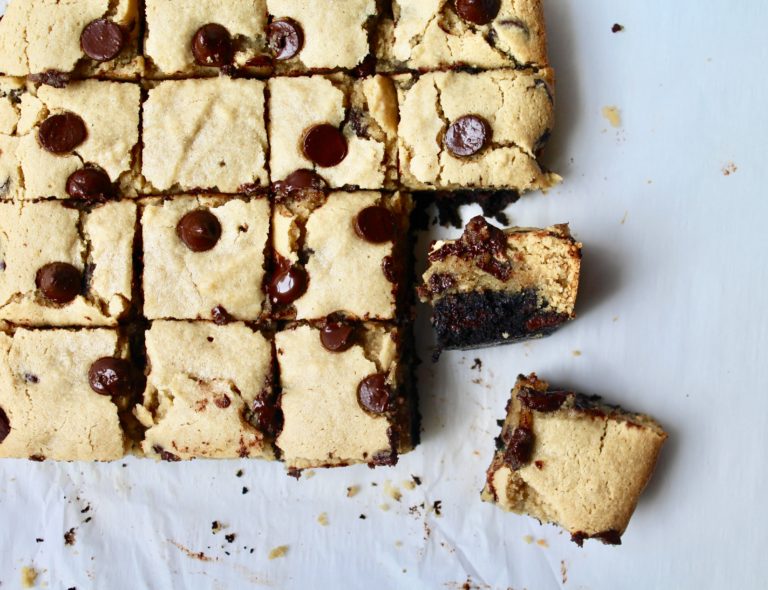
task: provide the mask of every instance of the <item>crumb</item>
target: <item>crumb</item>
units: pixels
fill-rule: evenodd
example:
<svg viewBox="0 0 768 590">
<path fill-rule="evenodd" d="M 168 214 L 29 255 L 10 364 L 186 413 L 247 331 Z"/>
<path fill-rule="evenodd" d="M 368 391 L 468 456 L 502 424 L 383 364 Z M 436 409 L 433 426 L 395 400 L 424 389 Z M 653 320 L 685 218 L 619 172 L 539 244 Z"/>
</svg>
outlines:
<svg viewBox="0 0 768 590">
<path fill-rule="evenodd" d="M 410 490 L 414 490 L 416 486 L 416 483 L 412 480 L 403 480 L 402 485 L 405 489 Z"/>
<path fill-rule="evenodd" d="M 244 473 L 242 469 L 240 469 L 236 472 L 235 476 L 239 478 L 243 476 Z"/>
<path fill-rule="evenodd" d="M 327 513 L 323 512 L 317 517 L 317 521 L 320 525 L 324 526 L 328 526 L 329 525 L 329 521 Z"/>
<path fill-rule="evenodd" d="M 389 504 L 383 503 L 384 504 L 380 504 L 379 507 L 381 510 L 386 512 L 390 510 L 390 508 Z"/>
<path fill-rule="evenodd" d="M 530 535 L 526 535 L 523 537 L 523 541 L 527 544 L 529 544 L 533 543 L 534 538 Z"/>
<path fill-rule="evenodd" d="M 359 517 L 359 519 L 364 520 L 368 517 L 364 514 L 360 514 Z"/>
<path fill-rule="evenodd" d="M 724 176 L 728 176 L 735 173 L 738 169 L 738 168 L 735 163 L 731 162 L 728 162 L 722 169 L 722 173 Z"/>
<path fill-rule="evenodd" d="M 217 561 L 216 559 L 208 556 L 202 551 L 195 552 L 188 548 L 175 541 L 168 539 L 168 541 L 178 548 L 181 551 L 185 553 L 188 557 L 204 562 L 208 562 Z"/>
<path fill-rule="evenodd" d="M 24 566 L 21 570 L 21 582 L 22 588 L 31 588 L 35 586 L 38 578 L 39 574 L 35 568 L 31 566 Z"/>
<path fill-rule="evenodd" d="M 579 357 L 582 356 L 582 352 L 579 350 L 577 349 L 572 351 L 572 355 L 575 357 Z"/>
<path fill-rule="evenodd" d="M 441 516 L 442 512 L 442 502 L 441 500 L 438 500 L 434 501 L 432 506 L 432 510 L 436 515 L 437 516 Z"/>
<path fill-rule="evenodd" d="M 482 370 L 482 363 L 481 359 L 477 358 L 475 358 L 473 364 L 470 368 L 473 370 L 478 370 L 478 371 Z"/>
<path fill-rule="evenodd" d="M 611 32 L 616 33 L 624 31 L 624 26 L 620 24 L 616 23 L 612 25 Z"/>
<path fill-rule="evenodd" d="M 247 487 L 243 487 L 242 489 L 242 493 L 243 495 L 248 493 L 249 492 L 249 488 Z"/>
<path fill-rule="evenodd" d="M 284 557 L 287 554 L 289 547 L 288 545 L 282 545 L 272 549 L 269 553 L 268 556 L 269 559 L 272 560 Z"/>
<path fill-rule="evenodd" d="M 351 498 L 355 496 L 359 493 L 360 489 L 360 486 L 354 485 L 352 486 L 348 486 L 347 489 L 347 497 Z"/>
<path fill-rule="evenodd" d="M 44 542 L 44 539 L 42 538 L 37 538 L 35 539 L 36 543 L 40 543 Z"/>
<path fill-rule="evenodd" d="M 402 499 L 402 494 L 399 489 L 391 484 L 390 480 L 385 480 L 384 486 L 384 490 L 385 494 L 394 500 L 398 502 Z"/>
<path fill-rule="evenodd" d="M 216 520 L 212 522 L 211 526 L 211 530 L 213 534 L 217 534 L 218 533 L 224 528 L 225 528 L 223 524 Z"/>
<path fill-rule="evenodd" d="M 236 538 L 236 534 L 234 533 L 230 533 L 226 535 L 225 534 L 225 539 L 228 543 L 232 543 L 234 542 Z"/>
<path fill-rule="evenodd" d="M 75 545 L 76 541 L 76 530 L 74 527 L 65 532 L 63 536 L 65 545 L 71 546 Z"/>
<path fill-rule="evenodd" d="M 305 477 L 306 479 L 310 479 L 316 475 L 316 472 L 313 470 L 308 470 L 307 472 L 306 470 Z"/>
<path fill-rule="evenodd" d="M 422 482 L 421 478 L 419 476 L 411 475 L 411 477 L 414 482 L 417 486 L 420 486 Z"/>
<path fill-rule="evenodd" d="M 619 316 L 614 316 L 612 320 L 613 322 L 617 322 L 619 320 Z"/>
<path fill-rule="evenodd" d="M 649 185 L 653 183 L 653 182 L 650 178 L 648 181 L 647 179 L 647 184 L 649 184 Z"/>
<path fill-rule="evenodd" d="M 617 128 L 621 126 L 621 116 L 618 107 L 614 106 L 604 106 L 602 109 L 602 114 L 604 118 L 608 120 L 612 127 Z"/>
<path fill-rule="evenodd" d="M 567 583 L 568 578 L 567 571 L 566 562 L 563 560 L 561 560 L 560 568 L 561 574 L 562 583 L 564 584 Z"/>
<path fill-rule="evenodd" d="M 543 548 L 547 548 L 549 547 L 548 542 L 544 539 L 540 539 L 536 541 L 536 543 L 537 545 Z"/>
<path fill-rule="evenodd" d="M 620 222 L 621 225 L 624 225 L 626 222 L 628 215 L 628 211 L 626 211 L 622 218 Z"/>
<path fill-rule="evenodd" d="M 87 506 L 81 510 L 81 514 L 84 514 L 90 511 L 91 508 L 90 503 L 89 505 L 85 505 Z"/>
<path fill-rule="evenodd" d="M 394 544 L 396 548 L 399 548 L 403 546 L 403 542 L 399 540 L 396 540 Z"/>
</svg>

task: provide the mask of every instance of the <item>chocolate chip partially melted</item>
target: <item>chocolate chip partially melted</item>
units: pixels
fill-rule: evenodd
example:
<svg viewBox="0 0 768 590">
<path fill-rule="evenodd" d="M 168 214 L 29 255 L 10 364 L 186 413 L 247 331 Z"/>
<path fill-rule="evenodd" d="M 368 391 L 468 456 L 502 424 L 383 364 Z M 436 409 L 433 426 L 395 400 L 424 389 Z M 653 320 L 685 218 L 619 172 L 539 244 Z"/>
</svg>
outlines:
<svg viewBox="0 0 768 590">
<path fill-rule="evenodd" d="M 320 124 L 309 129 L 304 136 L 302 144 L 302 150 L 305 157 L 320 167 L 329 167 L 336 166 L 344 160 L 347 154 L 348 148 L 346 139 L 339 129 L 329 124 Z"/>
<path fill-rule="evenodd" d="M 280 18 L 272 21 L 267 28 L 268 46 L 273 53 L 276 60 L 282 61 L 290 59 L 297 55 L 302 49 L 304 40 L 303 30 L 297 22 L 289 18 Z"/>
<path fill-rule="evenodd" d="M 569 393 L 564 391 L 551 391 L 543 392 L 532 389 L 523 389 L 518 393 L 518 397 L 523 405 L 533 410 L 546 413 L 558 410 L 565 402 L 568 398 Z"/>
<path fill-rule="evenodd" d="M 0 408 L 0 444 L 4 441 L 10 433 L 11 427 L 9 419 L 6 413 L 3 408 Z"/>
<path fill-rule="evenodd" d="M 395 220 L 393 215 L 387 208 L 380 206 L 370 206 L 360 211 L 355 220 L 355 231 L 358 236 L 369 242 L 378 244 L 390 241 L 394 238 L 395 230 Z"/>
<path fill-rule="evenodd" d="M 103 62 L 112 60 L 121 52 L 127 41 L 126 35 L 123 29 L 116 23 L 109 19 L 103 18 L 92 21 L 83 29 L 80 39 L 81 48 L 86 55 L 92 59 Z"/>
<path fill-rule="evenodd" d="M 232 63 L 234 56 L 234 50 L 231 36 L 228 30 L 223 26 L 217 23 L 209 23 L 199 28 L 192 37 L 192 52 L 196 63 L 201 66 L 220 67 L 226 66 Z"/>
<path fill-rule="evenodd" d="M 391 394 L 390 386 L 386 383 L 387 375 L 384 373 L 375 373 L 364 378 L 360 383 L 358 387 L 358 398 L 359 402 L 364 409 L 375 414 L 380 414 L 386 412 L 389 407 Z"/>
<path fill-rule="evenodd" d="M 287 197 L 298 191 L 313 190 L 320 191 L 325 190 L 327 186 L 323 178 L 312 170 L 306 169 L 298 169 L 288 175 L 284 180 L 276 182 L 274 185 L 275 192 L 280 196 Z"/>
<path fill-rule="evenodd" d="M 80 294 L 82 289 L 83 279 L 81 272 L 71 264 L 62 262 L 53 262 L 43 266 L 37 271 L 36 278 L 36 285 L 45 298 L 55 303 L 62 304 L 70 303 Z"/>
<path fill-rule="evenodd" d="M 354 328 L 350 325 L 343 322 L 327 321 L 320 332 L 320 338 L 322 346 L 327 350 L 334 352 L 342 352 L 349 349 L 352 345 L 354 340 Z"/>
<path fill-rule="evenodd" d="M 236 320 L 233 317 L 227 310 L 223 305 L 217 305 L 211 310 L 211 314 L 214 324 L 219 325 L 226 325 Z"/>
<path fill-rule="evenodd" d="M 286 262 L 279 265 L 277 272 L 267 287 L 271 302 L 276 305 L 288 305 L 303 295 L 306 291 L 308 283 L 307 273 L 300 267 L 292 265 Z"/>
<path fill-rule="evenodd" d="M 87 131 L 86 126 L 82 118 L 76 114 L 69 112 L 49 116 L 40 126 L 38 132 L 38 139 L 41 146 L 48 151 L 55 154 L 64 154 L 72 151 L 84 142 L 87 137 Z"/>
<path fill-rule="evenodd" d="M 101 395 L 116 397 L 133 395 L 135 388 L 135 372 L 130 362 L 125 359 L 113 357 L 102 357 L 93 363 L 89 369 L 88 374 L 89 383 L 92 390 Z"/>
<path fill-rule="evenodd" d="M 114 188 L 108 175 L 103 169 L 92 167 L 86 167 L 72 173 L 67 180 L 65 190 L 70 197 L 78 199 L 93 200 L 105 200 L 114 197 Z"/>
<path fill-rule="evenodd" d="M 204 252 L 210 250 L 215 247 L 221 236 L 222 232 L 222 227 L 217 217 L 209 209 L 198 209 L 189 212 L 182 217 L 179 221 L 176 228 L 178 236 L 187 247 L 194 252 Z"/>
<path fill-rule="evenodd" d="M 255 422 L 261 431 L 273 437 L 277 437 L 282 430 L 284 419 L 282 409 L 276 405 L 266 402 L 260 399 L 256 399 L 252 405 L 252 410 Z"/>
<path fill-rule="evenodd" d="M 445 145 L 448 150 L 455 155 L 461 157 L 467 157 L 479 153 L 490 142 L 492 131 L 490 124 L 483 118 L 477 115 L 466 115 L 457 119 L 449 126 L 445 136 Z"/>
<path fill-rule="evenodd" d="M 497 16 L 500 9 L 500 0 L 455 0 L 455 9 L 457 13 L 463 20 L 478 25 L 485 25 L 492 21 Z"/>
<path fill-rule="evenodd" d="M 504 456 L 505 463 L 508 463 L 513 470 L 517 470 L 530 462 L 533 450 L 535 440 L 534 435 L 531 429 L 523 426 L 519 426 L 514 430 L 507 443 L 507 447 Z"/>
</svg>

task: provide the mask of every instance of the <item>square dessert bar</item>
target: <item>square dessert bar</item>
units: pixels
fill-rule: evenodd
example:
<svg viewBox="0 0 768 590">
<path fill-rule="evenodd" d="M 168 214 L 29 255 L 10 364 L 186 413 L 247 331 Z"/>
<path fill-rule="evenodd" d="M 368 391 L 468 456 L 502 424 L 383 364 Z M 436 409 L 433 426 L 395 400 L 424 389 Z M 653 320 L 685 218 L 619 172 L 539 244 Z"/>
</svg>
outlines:
<svg viewBox="0 0 768 590">
<path fill-rule="evenodd" d="M 143 59 L 138 52 L 138 2 L 134 0 L 85 0 L 71 1 L 49 0 L 10 0 L 0 23 L 0 73 L 20 77 L 31 75 L 38 81 L 61 87 L 71 78 L 94 77 L 118 79 L 137 79 L 143 72 Z"/>
<path fill-rule="evenodd" d="M 268 185 L 269 179 L 266 167 L 267 137 L 265 125 L 265 83 L 257 80 L 222 78 L 163 81 L 151 90 L 143 108 L 143 160 L 142 173 L 149 185 L 144 191 L 174 193 L 192 190 L 210 190 L 222 193 L 236 193 Z"/>
<path fill-rule="evenodd" d="M 395 188 L 397 180 L 397 99 L 392 81 L 382 76 L 374 76 L 359 80 L 338 74 L 330 76 L 292 77 L 273 78 L 269 80 L 269 105 L 270 169 L 273 182 L 283 180 L 296 171 L 302 169 L 314 169 L 331 188 L 353 187 L 363 189 Z"/>
<path fill-rule="evenodd" d="M 350 323 L 330 320 L 317 326 L 295 325 L 277 333 L 275 339 L 282 391 L 280 401 L 284 423 L 276 443 L 289 470 L 296 472 L 308 467 L 328 467 L 359 463 L 373 465 L 391 465 L 397 462 L 398 454 L 412 449 L 416 442 L 417 423 L 413 400 L 408 389 L 409 378 L 407 364 L 403 359 L 403 347 L 400 330 L 386 324 Z"/>
<path fill-rule="evenodd" d="M 225 198 L 213 195 L 175 197 L 168 200 L 151 199 L 146 201 L 142 216 L 144 316 L 150 319 L 211 319 L 221 324 L 235 319 L 253 321 L 262 318 L 265 299 L 263 280 L 265 273 L 265 253 L 268 243 L 270 211 L 269 201 L 265 196 L 249 198 Z"/>
<path fill-rule="evenodd" d="M 0 78 L 0 200 L 13 200 L 47 198 L 102 198 L 118 191 L 131 193 L 139 133 L 140 88 L 134 84 L 92 80 L 73 82 L 61 89 L 43 85 L 38 88 L 14 78 Z"/>
<path fill-rule="evenodd" d="M 355 319 L 396 320 L 403 309 L 403 300 L 407 295 L 408 228 L 411 203 L 409 195 L 402 193 L 389 194 L 371 191 L 347 192 L 327 192 L 320 189 L 297 189 L 290 183 L 310 184 L 313 180 L 320 186 L 319 179 L 308 170 L 277 185 L 273 216 L 272 235 L 275 257 L 273 274 L 267 289 L 274 317 L 304 320 L 318 320 L 333 314 Z"/>
<path fill-rule="evenodd" d="M 132 407 L 138 376 L 128 359 L 128 345 L 117 331 L 106 329 L 78 330 L 34 330 L 18 329 L 12 334 L 0 333 L 0 457 L 66 460 L 114 460 L 122 457 L 128 444 L 121 424 L 124 415 Z"/>
<path fill-rule="evenodd" d="M 0 319 L 14 324 L 38 326 L 97 326 L 114 325 L 128 312 L 132 299 L 133 245 L 137 220 L 136 205 L 130 201 L 112 202 L 81 209 L 68 208 L 56 200 L 31 203 L 0 203 Z"/>
<path fill-rule="evenodd" d="M 547 65 L 547 48 L 542 4 L 539 0 L 392 0 L 393 18 L 384 21 L 378 41 L 377 55 L 385 68 L 397 70 L 407 69 L 424 71 L 466 66 L 486 69 L 532 65 L 543 66 Z"/>
<path fill-rule="evenodd" d="M 273 343 L 260 333 L 239 322 L 220 327 L 210 322 L 185 322 L 155 321 L 146 333 L 146 345 L 148 368 L 147 382 L 142 405 L 135 406 L 135 415 L 146 429 L 141 446 L 147 456 L 170 461 L 197 458 L 226 458 L 249 457 L 274 458 L 272 442 L 280 424 L 280 415 L 275 403 L 273 388 Z"/>
<path fill-rule="evenodd" d="M 566 391 L 551 391 L 546 382 L 532 375 L 519 376 L 507 408 L 507 414 L 482 494 L 483 500 L 495 503 L 504 510 L 531 516 L 542 522 L 555 522 L 570 532 L 574 541 L 580 545 L 588 538 L 596 538 L 607 544 L 619 544 L 641 494 L 653 472 L 658 455 L 668 434 L 649 416 L 626 412 L 617 407 L 600 403 L 599 398 Z"/>
<path fill-rule="evenodd" d="M 480 215 L 470 220 L 459 240 L 434 242 L 428 256 L 429 264 L 418 292 L 422 300 L 433 306 L 432 324 L 436 332 L 439 349 L 465 349 L 521 340 L 549 334 L 573 317 L 578 287 L 581 258 L 581 244 L 572 239 L 567 225 L 557 225 L 545 229 L 513 228 L 502 230 L 491 225 Z"/>
<path fill-rule="evenodd" d="M 473 73 L 451 71 L 397 76 L 400 118 L 399 127 L 399 161 L 402 183 L 410 189 L 449 189 L 472 188 L 511 189 L 519 192 L 547 188 L 559 182 L 559 176 L 544 171 L 537 160 L 537 155 L 546 142 L 554 124 L 553 94 L 553 73 L 549 68 L 535 72 L 506 69 Z"/>
</svg>

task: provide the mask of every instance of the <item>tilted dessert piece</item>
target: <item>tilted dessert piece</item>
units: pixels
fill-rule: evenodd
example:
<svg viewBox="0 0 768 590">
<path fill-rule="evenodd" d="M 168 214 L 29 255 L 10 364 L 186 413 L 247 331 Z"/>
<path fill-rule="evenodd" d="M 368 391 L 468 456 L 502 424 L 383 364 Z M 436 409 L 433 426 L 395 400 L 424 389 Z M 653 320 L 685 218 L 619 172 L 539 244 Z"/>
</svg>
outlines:
<svg viewBox="0 0 768 590">
<path fill-rule="evenodd" d="M 220 327 L 210 322 L 183 322 L 155 321 L 145 335 L 149 370 L 143 404 L 136 407 L 135 414 L 146 429 L 141 446 L 147 456 L 170 461 L 197 458 L 226 458 L 249 457 L 274 458 L 272 442 L 280 427 L 280 415 L 274 404 L 273 389 L 273 350 L 271 341 L 257 331 L 239 322 Z"/>
<path fill-rule="evenodd" d="M 479 216 L 470 221 L 459 239 L 433 243 L 428 256 L 429 265 L 422 278 L 424 283 L 418 288 L 421 300 L 433 306 L 432 323 L 437 333 L 438 349 L 464 349 L 520 340 L 549 334 L 568 320 L 573 319 L 579 279 L 582 246 L 572 238 L 567 225 L 558 225 L 544 229 L 518 228 L 498 229 Z"/>
<path fill-rule="evenodd" d="M 209 319 L 221 324 L 234 320 L 255 321 L 261 319 L 264 312 L 265 295 L 263 283 L 269 232 L 270 204 L 265 196 L 248 198 L 227 198 L 217 195 L 180 196 L 167 200 L 147 199 L 142 215 L 144 315 L 150 319 Z"/>
<path fill-rule="evenodd" d="M 658 455 L 668 434 L 649 416 L 627 412 L 600 402 L 599 398 L 566 391 L 548 390 L 548 383 L 533 375 L 519 376 L 512 393 L 492 464 L 487 471 L 487 483 L 482 493 L 483 500 L 495 503 L 502 509 L 531 516 L 542 522 L 556 523 L 570 532 L 574 541 L 580 545 L 588 538 L 595 538 L 607 544 L 619 544 L 641 494 L 653 472 Z"/>
<path fill-rule="evenodd" d="M 393 18 L 384 21 L 378 40 L 377 52 L 382 67 L 396 70 L 404 68 L 421 71 L 466 66 L 486 69 L 532 65 L 543 66 L 547 65 L 547 49 L 543 10 L 540 0 L 392 0 Z"/>
<path fill-rule="evenodd" d="M 476 73 L 449 71 L 429 73 L 421 75 L 402 74 L 395 77 L 398 88 L 400 118 L 398 131 L 399 161 L 402 184 L 411 189 L 450 189 L 473 188 L 512 189 L 520 192 L 548 188 L 560 181 L 558 176 L 543 170 L 536 158 L 546 143 L 554 124 L 553 89 L 553 70 L 527 71 L 504 69 Z"/>
<path fill-rule="evenodd" d="M 99 326 L 114 325 L 128 313 L 132 298 L 133 244 L 136 230 L 137 214 L 135 202 L 129 201 L 112 202 L 75 209 L 66 207 L 58 200 L 32 203 L 0 203 L 0 319 L 15 324 L 38 326 Z"/>
</svg>

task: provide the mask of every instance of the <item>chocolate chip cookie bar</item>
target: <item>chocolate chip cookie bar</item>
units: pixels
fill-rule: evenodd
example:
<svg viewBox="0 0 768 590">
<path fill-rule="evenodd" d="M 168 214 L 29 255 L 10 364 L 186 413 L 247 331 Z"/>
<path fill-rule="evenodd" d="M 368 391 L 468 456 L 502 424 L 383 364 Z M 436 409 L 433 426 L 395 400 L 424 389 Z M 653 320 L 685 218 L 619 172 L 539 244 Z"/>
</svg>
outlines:
<svg viewBox="0 0 768 590">
<path fill-rule="evenodd" d="M 482 493 L 483 500 L 494 503 L 504 510 L 531 516 L 542 522 L 555 522 L 571 533 L 573 540 L 580 545 L 587 539 L 594 538 L 608 544 L 619 544 L 641 494 L 653 473 L 657 458 L 668 435 L 652 418 L 601 403 L 597 397 L 550 389 L 548 383 L 533 375 L 519 376 L 508 405 L 493 461 L 487 473 L 487 483 Z"/>
<path fill-rule="evenodd" d="M 383 67 L 392 70 L 410 69 L 423 71 L 470 66 L 483 69 L 534 66 L 542 67 L 547 65 L 547 48 L 543 12 L 540 0 L 392 0 L 392 18 L 384 20 L 376 51 Z"/>
<path fill-rule="evenodd" d="M 138 52 L 138 38 L 139 24 L 136 0 L 84 0 L 80 1 L 38 0 L 10 0 L 0 23 L 0 74 L 22 77 L 30 75 L 39 82 L 62 88 L 70 79 L 88 77 L 119 79 L 137 79 L 143 72 L 143 59 Z"/>
<path fill-rule="evenodd" d="M 402 193 L 389 194 L 371 191 L 345 192 L 324 192 L 320 178 L 307 169 L 293 174 L 277 185 L 272 228 L 272 236 L 275 260 L 273 274 L 267 289 L 274 317 L 316 321 L 334 313 L 359 320 L 396 320 L 407 289 L 408 225 L 411 208 L 410 196 Z"/>
<path fill-rule="evenodd" d="M 43 85 L 38 88 L 16 79 L 0 77 L 0 200 L 14 200 L 46 198 L 65 199 L 87 199 L 100 198 L 118 193 L 129 196 L 134 192 L 136 154 L 139 137 L 140 88 L 136 84 L 91 80 L 73 82 L 61 89 Z"/>
<path fill-rule="evenodd" d="M 143 152 L 142 173 L 148 183 L 143 192 L 156 193 L 178 193 L 193 190 L 206 190 L 222 193 L 236 193 L 268 185 L 269 178 L 266 166 L 267 138 L 265 123 L 265 83 L 257 80 L 218 77 L 206 79 L 163 81 L 149 91 L 149 96 L 143 107 Z"/>
<path fill-rule="evenodd" d="M 187 322 L 155 321 L 145 335 L 149 370 L 142 404 L 135 407 L 136 416 L 146 429 L 141 447 L 146 456 L 169 461 L 197 458 L 228 458 L 247 457 L 274 458 L 272 442 L 280 423 L 273 392 L 273 343 L 260 333 L 240 322 L 219 326 L 209 322 Z"/>
<path fill-rule="evenodd" d="M 223 324 L 236 319 L 251 321 L 260 320 L 264 311 L 265 295 L 263 285 L 266 252 L 269 234 L 270 206 L 266 197 L 240 198 L 226 198 L 214 195 L 176 196 L 167 200 L 149 199 L 145 204 L 142 216 L 144 316 L 150 319 L 204 319 Z"/>
<path fill-rule="evenodd" d="M 415 443 L 414 412 L 407 385 L 407 363 L 402 360 L 402 346 L 398 329 L 385 324 L 362 323 L 346 323 L 337 319 L 330 318 L 317 326 L 295 325 L 277 333 L 275 339 L 282 390 L 280 402 L 284 423 L 276 443 L 288 468 L 295 471 L 310 467 L 328 467 L 359 463 L 373 465 L 390 465 L 396 463 L 398 454 L 410 450 Z"/>
<path fill-rule="evenodd" d="M 18 325 L 43 326 L 113 326 L 128 313 L 132 300 L 133 247 L 137 216 L 135 203 L 129 201 L 111 202 L 100 205 L 78 209 L 64 207 L 62 202 L 0 203 L 0 319 Z"/>
<path fill-rule="evenodd" d="M 128 347 L 117 331 L 106 329 L 80 330 L 29 330 L 19 328 L 12 334 L 0 333 L 0 458 L 50 459 L 72 461 L 105 461 L 119 459 L 124 455 L 128 445 L 121 423 L 121 415 L 131 408 L 136 380 L 135 370 L 128 360 Z"/>
<path fill-rule="evenodd" d="M 549 136 L 554 122 L 552 89 L 553 75 L 551 70 L 545 69 L 537 72 L 506 69 L 472 73 L 451 71 L 397 76 L 400 120 L 399 125 L 399 161 L 402 184 L 411 189 L 511 189 L 520 192 L 551 187 L 559 181 L 559 177 L 544 170 L 536 159 Z"/>
<path fill-rule="evenodd" d="M 572 238 L 567 225 L 557 225 L 545 229 L 513 228 L 502 230 L 491 225 L 479 215 L 470 221 L 459 239 L 451 241 L 438 241 L 433 244 L 428 255 L 429 265 L 422 278 L 424 283 L 418 288 L 421 300 L 433 306 L 432 324 L 436 332 L 439 349 L 465 349 L 515 341 L 549 334 L 573 317 L 579 279 L 582 245 Z"/>
<path fill-rule="evenodd" d="M 391 80 L 380 75 L 358 80 L 342 75 L 273 78 L 268 81 L 270 113 L 269 129 L 270 145 L 270 169 L 273 182 L 283 180 L 298 169 L 313 169 L 330 188 L 351 187 L 365 189 L 395 188 L 397 179 L 397 98 Z"/>
</svg>

